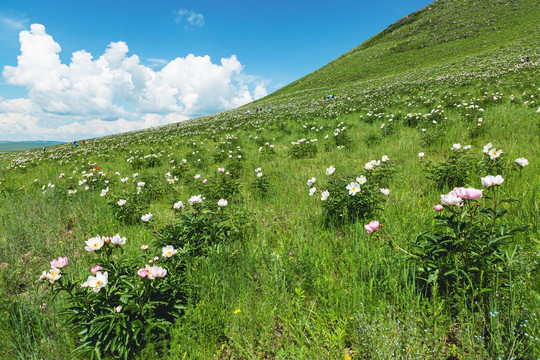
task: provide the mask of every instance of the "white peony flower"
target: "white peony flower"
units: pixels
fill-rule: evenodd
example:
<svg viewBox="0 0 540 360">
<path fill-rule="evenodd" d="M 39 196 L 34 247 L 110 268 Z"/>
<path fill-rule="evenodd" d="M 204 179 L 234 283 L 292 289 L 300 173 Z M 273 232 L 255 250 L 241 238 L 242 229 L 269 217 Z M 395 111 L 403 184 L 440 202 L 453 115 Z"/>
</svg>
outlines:
<svg viewBox="0 0 540 360">
<path fill-rule="evenodd" d="M 101 288 L 105 287 L 107 285 L 108 281 L 108 272 L 106 271 L 102 274 L 99 270 L 97 273 L 96 271 L 96 276 L 89 276 L 87 280 L 84 284 L 85 284 L 89 287 L 95 292 L 99 292 Z"/>
<path fill-rule="evenodd" d="M 504 181 L 504 180 L 501 175 L 494 176 L 490 175 L 485 176 L 487 177 L 482 177 L 481 180 L 482 185 L 485 187 L 490 187 L 496 185 L 501 185 Z"/>
<path fill-rule="evenodd" d="M 346 189 L 349 190 L 349 195 L 351 195 L 353 196 L 360 191 L 360 185 L 356 182 L 352 182 L 347 185 Z"/>
<path fill-rule="evenodd" d="M 221 207 L 226 207 L 228 205 L 228 201 L 225 199 L 220 199 L 218 202 L 218 206 Z"/>
<path fill-rule="evenodd" d="M 111 239 L 111 243 L 115 245 L 125 245 L 126 243 L 126 237 L 121 237 L 119 236 L 121 235 L 117 234 Z"/>
<path fill-rule="evenodd" d="M 330 166 L 330 167 L 326 169 L 326 174 L 329 175 L 333 174 L 335 172 L 335 168 L 332 166 Z"/>
<path fill-rule="evenodd" d="M 188 201 L 191 206 L 193 206 L 195 204 L 202 203 L 202 195 L 198 195 L 196 196 L 192 196 Z"/>
<path fill-rule="evenodd" d="M 176 251 L 172 245 L 168 245 L 162 248 L 162 256 L 168 258 L 172 256 L 178 252 Z"/>
<path fill-rule="evenodd" d="M 321 200 L 323 201 L 327 200 L 328 196 L 329 198 L 329 192 L 327 191 L 323 191 L 325 192 L 322 192 L 321 196 Z"/>
<path fill-rule="evenodd" d="M 142 221 L 145 222 L 149 222 L 151 219 L 152 221 L 153 215 L 150 213 L 143 215 L 141 218 Z"/>
<path fill-rule="evenodd" d="M 519 158 L 514 161 L 523 167 L 528 165 L 529 163 L 527 159 L 525 158 Z"/>
<path fill-rule="evenodd" d="M 173 209 L 179 210 L 177 209 L 183 209 L 184 207 L 184 205 L 182 201 L 179 201 L 173 205 Z"/>
<path fill-rule="evenodd" d="M 127 202 L 127 200 L 123 199 L 122 199 L 118 201 L 117 204 L 118 206 L 122 206 L 126 204 Z"/>
<path fill-rule="evenodd" d="M 449 193 L 445 195 L 441 195 L 441 201 L 443 204 L 450 205 L 462 206 L 462 199 L 456 195 L 454 191 L 450 191 Z"/>
<path fill-rule="evenodd" d="M 384 195 L 388 196 L 390 194 L 390 190 L 389 189 L 381 188 L 380 189 L 381 193 Z"/>
<path fill-rule="evenodd" d="M 104 244 L 104 241 L 101 236 L 97 235 L 99 236 L 90 239 L 85 242 L 88 245 L 84 247 L 86 251 L 94 251 L 98 250 L 102 248 Z"/>
<path fill-rule="evenodd" d="M 364 175 L 360 175 L 360 176 L 356 178 L 356 181 L 361 185 L 366 183 L 367 181 L 366 177 Z"/>
</svg>

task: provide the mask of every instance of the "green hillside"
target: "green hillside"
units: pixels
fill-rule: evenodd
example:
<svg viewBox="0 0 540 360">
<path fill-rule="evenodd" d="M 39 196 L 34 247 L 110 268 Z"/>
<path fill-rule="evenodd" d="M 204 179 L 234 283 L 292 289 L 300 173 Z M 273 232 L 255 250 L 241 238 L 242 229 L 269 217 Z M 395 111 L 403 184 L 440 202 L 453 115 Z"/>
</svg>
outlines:
<svg viewBox="0 0 540 360">
<path fill-rule="evenodd" d="M 534 0 L 498 1 L 476 0 L 438 0 L 420 10 L 401 19 L 380 33 L 316 71 L 294 82 L 272 94 L 270 98 L 282 95 L 291 95 L 305 90 L 309 91 L 331 89 L 338 91 L 343 87 L 367 80 L 381 80 L 388 76 L 403 75 L 422 72 L 424 77 L 464 73 L 464 70 L 483 72 L 492 71 L 491 64 L 496 63 L 505 69 L 513 67 L 525 56 L 536 56 L 540 44 L 539 31 L 540 5 Z"/>
<path fill-rule="evenodd" d="M 93 139 L 75 148 L 68 144 L 0 155 L 0 358 L 11 359 L 441 359 L 540 359 L 540 120 L 540 7 L 538 1 L 438 1 L 404 19 L 322 68 L 260 100 L 240 108 L 158 128 Z"/>
</svg>

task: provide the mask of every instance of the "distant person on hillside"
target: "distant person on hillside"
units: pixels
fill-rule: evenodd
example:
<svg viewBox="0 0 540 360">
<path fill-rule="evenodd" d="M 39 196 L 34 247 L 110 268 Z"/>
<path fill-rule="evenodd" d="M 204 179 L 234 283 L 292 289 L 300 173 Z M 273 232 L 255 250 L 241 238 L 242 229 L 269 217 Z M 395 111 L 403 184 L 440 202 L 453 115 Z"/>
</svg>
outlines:
<svg viewBox="0 0 540 360">
<path fill-rule="evenodd" d="M 86 142 L 83 138 L 82 143 L 84 146 L 86 143 Z"/>
<path fill-rule="evenodd" d="M 44 153 L 46 151 L 46 147 L 44 145 L 43 149 Z"/>
<path fill-rule="evenodd" d="M 250 109 L 246 110 L 246 114 L 249 115 L 250 114 L 250 110 L 248 110 Z"/>
<path fill-rule="evenodd" d="M 524 64 L 524 59 L 522 56 L 521 60 L 521 64 Z"/>
<path fill-rule="evenodd" d="M 529 56 L 527 56 L 525 60 L 527 61 L 525 62 L 530 62 Z"/>
</svg>

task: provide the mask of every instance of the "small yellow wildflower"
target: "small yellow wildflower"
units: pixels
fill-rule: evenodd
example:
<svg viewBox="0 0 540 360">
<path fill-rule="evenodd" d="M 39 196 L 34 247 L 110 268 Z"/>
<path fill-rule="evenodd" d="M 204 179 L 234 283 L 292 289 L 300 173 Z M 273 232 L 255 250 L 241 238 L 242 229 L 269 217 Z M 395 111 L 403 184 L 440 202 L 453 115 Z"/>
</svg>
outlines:
<svg viewBox="0 0 540 360">
<path fill-rule="evenodd" d="M 241 312 L 241 310 L 240 309 L 236 309 L 234 312 L 234 314 L 237 314 Z"/>
</svg>

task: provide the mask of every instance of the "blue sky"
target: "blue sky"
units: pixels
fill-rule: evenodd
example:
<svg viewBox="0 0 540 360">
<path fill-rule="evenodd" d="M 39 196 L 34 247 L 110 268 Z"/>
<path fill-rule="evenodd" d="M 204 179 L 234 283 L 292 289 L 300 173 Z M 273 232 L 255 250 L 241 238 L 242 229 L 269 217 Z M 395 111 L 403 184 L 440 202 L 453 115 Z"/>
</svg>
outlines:
<svg viewBox="0 0 540 360">
<path fill-rule="evenodd" d="M 159 125 L 232 108 L 259 98 L 319 68 L 382 30 L 400 18 L 431 3 L 425 0 L 372 2 L 364 1 L 249 1 L 178 1 L 156 0 L 106 1 L 2 0 L 0 6 L 0 140 L 52 140 L 69 141 Z"/>
</svg>

